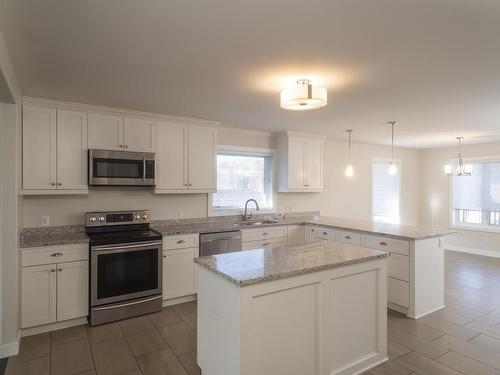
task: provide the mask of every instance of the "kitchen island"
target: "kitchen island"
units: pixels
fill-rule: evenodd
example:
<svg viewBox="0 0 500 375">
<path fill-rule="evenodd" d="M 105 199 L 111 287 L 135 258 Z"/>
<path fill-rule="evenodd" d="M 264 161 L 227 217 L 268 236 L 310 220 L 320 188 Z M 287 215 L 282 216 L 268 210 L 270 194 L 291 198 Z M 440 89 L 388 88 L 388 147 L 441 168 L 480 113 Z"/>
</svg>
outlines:
<svg viewBox="0 0 500 375">
<path fill-rule="evenodd" d="M 195 260 L 199 267 L 198 290 L 198 363 L 204 375 L 273 375 L 358 374 L 387 360 L 387 320 L 386 316 L 387 270 L 386 260 L 389 254 L 382 251 L 331 241 L 324 241 L 300 246 L 245 251 L 200 258 Z"/>
</svg>

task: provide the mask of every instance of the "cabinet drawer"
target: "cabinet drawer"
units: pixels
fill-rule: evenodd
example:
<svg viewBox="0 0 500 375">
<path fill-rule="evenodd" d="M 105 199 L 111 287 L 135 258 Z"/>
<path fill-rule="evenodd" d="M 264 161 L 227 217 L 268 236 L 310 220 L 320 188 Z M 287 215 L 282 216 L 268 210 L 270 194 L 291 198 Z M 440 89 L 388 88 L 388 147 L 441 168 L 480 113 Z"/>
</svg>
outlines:
<svg viewBox="0 0 500 375">
<path fill-rule="evenodd" d="M 395 278 L 400 280 L 409 281 L 409 256 L 402 255 L 395 253 L 391 253 L 391 255 L 388 259 L 388 276 Z"/>
<path fill-rule="evenodd" d="M 183 235 L 163 236 L 163 250 L 168 250 L 198 247 L 199 245 L 199 234 L 191 234 L 187 235 Z"/>
<path fill-rule="evenodd" d="M 337 231 L 336 238 L 336 240 L 340 242 L 349 243 L 355 245 L 360 245 L 361 243 L 361 235 L 358 233 L 351 232 L 347 231 Z"/>
<path fill-rule="evenodd" d="M 312 238 L 335 241 L 336 239 L 336 231 L 332 229 L 323 227 L 321 227 L 314 226 L 310 228 Z"/>
<path fill-rule="evenodd" d="M 61 263 L 73 261 L 88 260 L 89 254 L 89 247 L 87 243 L 82 244 L 77 244 L 58 246 L 50 246 L 44 247 L 23 249 L 21 256 L 21 267 L 58 263 Z"/>
<path fill-rule="evenodd" d="M 251 241 L 259 241 L 268 239 L 283 238 L 287 237 L 287 226 L 276 226 L 274 227 L 268 227 L 260 228 L 246 229 L 242 231 L 242 242 Z"/>
<path fill-rule="evenodd" d="M 242 245 L 242 249 L 243 251 L 247 250 L 262 249 L 271 249 L 279 247 L 287 246 L 287 240 L 286 238 L 283 238 L 279 239 L 267 240 L 243 242 Z"/>
<path fill-rule="evenodd" d="M 387 282 L 388 292 L 388 302 L 389 302 L 408 308 L 409 304 L 409 286 L 408 282 L 402 281 L 388 276 Z"/>
<path fill-rule="evenodd" d="M 367 235 L 361 235 L 361 244 L 362 246 L 384 251 L 405 255 L 409 255 L 409 247 L 410 245 L 408 240 L 401 240 L 383 237 Z"/>
</svg>

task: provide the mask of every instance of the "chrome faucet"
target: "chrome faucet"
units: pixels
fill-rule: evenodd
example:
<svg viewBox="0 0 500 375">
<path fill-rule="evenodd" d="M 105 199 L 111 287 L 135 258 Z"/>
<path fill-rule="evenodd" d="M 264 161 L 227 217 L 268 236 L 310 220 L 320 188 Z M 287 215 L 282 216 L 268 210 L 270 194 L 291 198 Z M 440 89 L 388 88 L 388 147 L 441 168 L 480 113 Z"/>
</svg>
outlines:
<svg viewBox="0 0 500 375">
<path fill-rule="evenodd" d="M 256 206 L 256 210 L 258 211 L 259 210 L 259 206 L 257 201 L 254 199 L 248 199 L 245 204 L 244 219 L 247 220 L 251 219 L 252 215 L 252 212 L 249 216 L 247 213 L 248 209 L 248 203 L 250 202 L 254 202 Z"/>
</svg>

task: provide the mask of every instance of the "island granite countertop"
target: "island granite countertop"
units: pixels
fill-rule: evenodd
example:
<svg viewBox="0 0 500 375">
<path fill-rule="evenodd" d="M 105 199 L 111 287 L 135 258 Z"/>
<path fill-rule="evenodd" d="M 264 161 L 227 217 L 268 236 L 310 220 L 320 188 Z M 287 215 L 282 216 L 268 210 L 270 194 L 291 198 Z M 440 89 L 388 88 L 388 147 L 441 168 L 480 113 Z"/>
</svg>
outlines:
<svg viewBox="0 0 500 375">
<path fill-rule="evenodd" d="M 391 254 L 385 252 L 332 241 L 323 241 L 297 246 L 250 250 L 196 258 L 195 262 L 202 267 L 219 275 L 240 287 L 326 270 L 385 258 Z"/>
</svg>

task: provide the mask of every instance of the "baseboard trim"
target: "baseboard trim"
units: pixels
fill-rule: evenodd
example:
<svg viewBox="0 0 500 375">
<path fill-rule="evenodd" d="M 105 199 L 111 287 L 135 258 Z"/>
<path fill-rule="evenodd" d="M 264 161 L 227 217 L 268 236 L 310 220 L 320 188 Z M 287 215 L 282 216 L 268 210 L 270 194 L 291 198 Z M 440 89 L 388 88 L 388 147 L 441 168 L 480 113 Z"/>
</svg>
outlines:
<svg viewBox="0 0 500 375">
<path fill-rule="evenodd" d="M 182 303 L 189 302 L 196 300 L 197 300 L 197 294 L 192 294 L 194 295 L 191 295 L 165 300 L 162 301 L 162 306 L 165 307 L 174 305 Z"/>
<path fill-rule="evenodd" d="M 87 324 L 87 317 L 81 317 L 83 318 L 78 318 L 70 320 L 59 322 L 44 325 L 33 327 L 22 329 L 21 334 L 22 337 L 30 336 L 32 335 L 49 332 L 70 327 Z"/>
<path fill-rule="evenodd" d="M 438 307 L 424 313 L 422 313 L 413 317 L 409 316 L 407 317 L 414 319 L 418 319 L 433 313 L 443 309 L 447 306 L 443 305 L 439 307 Z"/>
<path fill-rule="evenodd" d="M 459 252 L 467 253 L 475 255 L 487 256 L 489 257 L 500 258 L 500 252 L 485 250 L 466 247 L 451 245 L 447 245 L 444 247 L 446 251 L 447 250 Z"/>
<path fill-rule="evenodd" d="M 390 302 L 387 303 L 387 308 L 403 314 L 406 315 L 408 315 L 409 311 L 409 309 L 405 307 Z"/>
<path fill-rule="evenodd" d="M 17 339 L 13 342 L 0 345 L 0 358 L 4 358 L 16 355 L 19 353 L 20 344 L 21 332 L 22 331 L 18 330 Z"/>
</svg>

